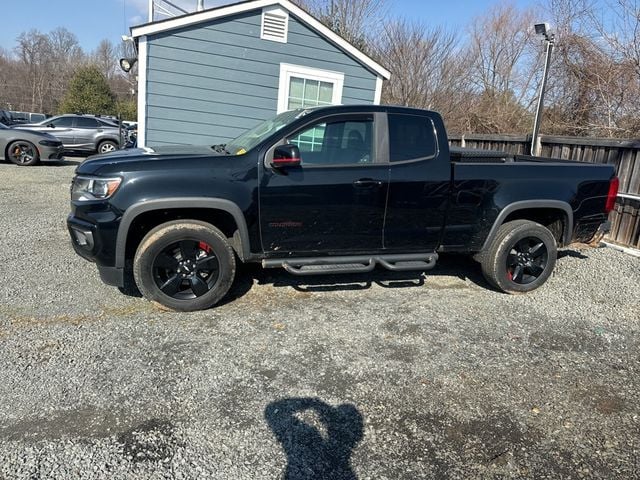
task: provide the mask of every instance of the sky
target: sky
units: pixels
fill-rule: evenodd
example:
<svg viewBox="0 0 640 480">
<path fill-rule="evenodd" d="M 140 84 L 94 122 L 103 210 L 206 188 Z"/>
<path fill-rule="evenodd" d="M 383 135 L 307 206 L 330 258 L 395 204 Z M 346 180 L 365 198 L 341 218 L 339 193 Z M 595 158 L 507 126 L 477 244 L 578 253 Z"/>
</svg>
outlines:
<svg viewBox="0 0 640 480">
<path fill-rule="evenodd" d="M 87 51 L 93 50 L 102 39 L 108 39 L 115 43 L 119 42 L 122 34 L 128 34 L 130 26 L 145 23 L 147 18 L 148 0 L 0 0 L 3 12 L 2 25 L 0 29 L 0 48 L 9 51 L 13 50 L 16 38 L 20 33 L 33 29 L 46 33 L 58 27 L 65 27 L 77 36 L 83 49 Z M 453 30 L 463 28 L 474 18 L 487 10 L 487 2 L 476 0 L 387 0 L 390 8 L 390 14 L 423 21 L 427 24 L 436 26 L 440 25 Z M 189 10 L 194 10 L 198 0 L 173 0 L 174 3 L 184 6 Z M 216 0 L 205 0 L 205 7 L 209 8 L 222 3 L 233 3 L 232 1 Z M 516 0 L 516 4 L 524 7 L 534 4 L 534 0 Z"/>
</svg>

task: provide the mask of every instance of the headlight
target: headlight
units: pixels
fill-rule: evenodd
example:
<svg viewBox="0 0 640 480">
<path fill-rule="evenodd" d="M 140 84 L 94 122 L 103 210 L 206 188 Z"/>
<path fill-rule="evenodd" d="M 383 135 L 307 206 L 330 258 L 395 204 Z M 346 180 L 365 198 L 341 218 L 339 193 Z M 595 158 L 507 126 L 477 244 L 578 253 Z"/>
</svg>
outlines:
<svg viewBox="0 0 640 480">
<path fill-rule="evenodd" d="M 42 140 L 38 142 L 40 145 L 54 147 L 60 146 L 62 143 L 62 142 L 54 140 Z"/>
<path fill-rule="evenodd" d="M 72 201 L 79 201 L 102 200 L 111 197 L 117 190 L 122 180 L 120 177 L 107 178 L 76 176 L 73 181 L 71 191 L 71 197 Z"/>
</svg>

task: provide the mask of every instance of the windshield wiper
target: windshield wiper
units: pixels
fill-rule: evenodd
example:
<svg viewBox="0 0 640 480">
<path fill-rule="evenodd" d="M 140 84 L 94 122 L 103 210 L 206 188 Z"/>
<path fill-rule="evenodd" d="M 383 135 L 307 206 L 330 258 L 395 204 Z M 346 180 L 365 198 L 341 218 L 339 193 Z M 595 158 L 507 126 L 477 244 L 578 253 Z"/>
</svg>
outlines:
<svg viewBox="0 0 640 480">
<path fill-rule="evenodd" d="M 216 144 L 218 145 L 213 145 L 212 148 L 218 153 L 224 153 L 228 155 L 231 153 L 226 149 L 226 144 Z"/>
</svg>

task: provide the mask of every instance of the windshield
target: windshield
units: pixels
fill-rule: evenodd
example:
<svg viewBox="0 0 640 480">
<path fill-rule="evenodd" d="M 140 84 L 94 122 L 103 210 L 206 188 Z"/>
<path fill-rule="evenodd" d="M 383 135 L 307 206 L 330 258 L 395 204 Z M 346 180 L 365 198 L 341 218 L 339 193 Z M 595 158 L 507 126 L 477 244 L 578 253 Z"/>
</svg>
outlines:
<svg viewBox="0 0 640 480">
<path fill-rule="evenodd" d="M 259 124 L 228 143 L 227 142 L 226 149 L 230 154 L 239 155 L 244 154 L 267 138 L 281 129 L 306 113 L 306 110 L 292 110 L 280 114 Z"/>
</svg>

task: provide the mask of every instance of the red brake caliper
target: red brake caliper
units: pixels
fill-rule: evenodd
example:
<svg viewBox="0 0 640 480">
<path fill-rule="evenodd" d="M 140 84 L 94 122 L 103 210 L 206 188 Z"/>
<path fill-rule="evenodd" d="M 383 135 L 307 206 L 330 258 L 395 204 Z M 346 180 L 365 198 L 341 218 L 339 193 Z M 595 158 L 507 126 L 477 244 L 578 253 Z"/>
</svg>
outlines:
<svg viewBox="0 0 640 480">
<path fill-rule="evenodd" d="M 199 248 L 209 254 L 211 251 L 212 250 L 210 246 L 204 242 L 200 241 L 202 242 L 199 242 Z"/>
</svg>

